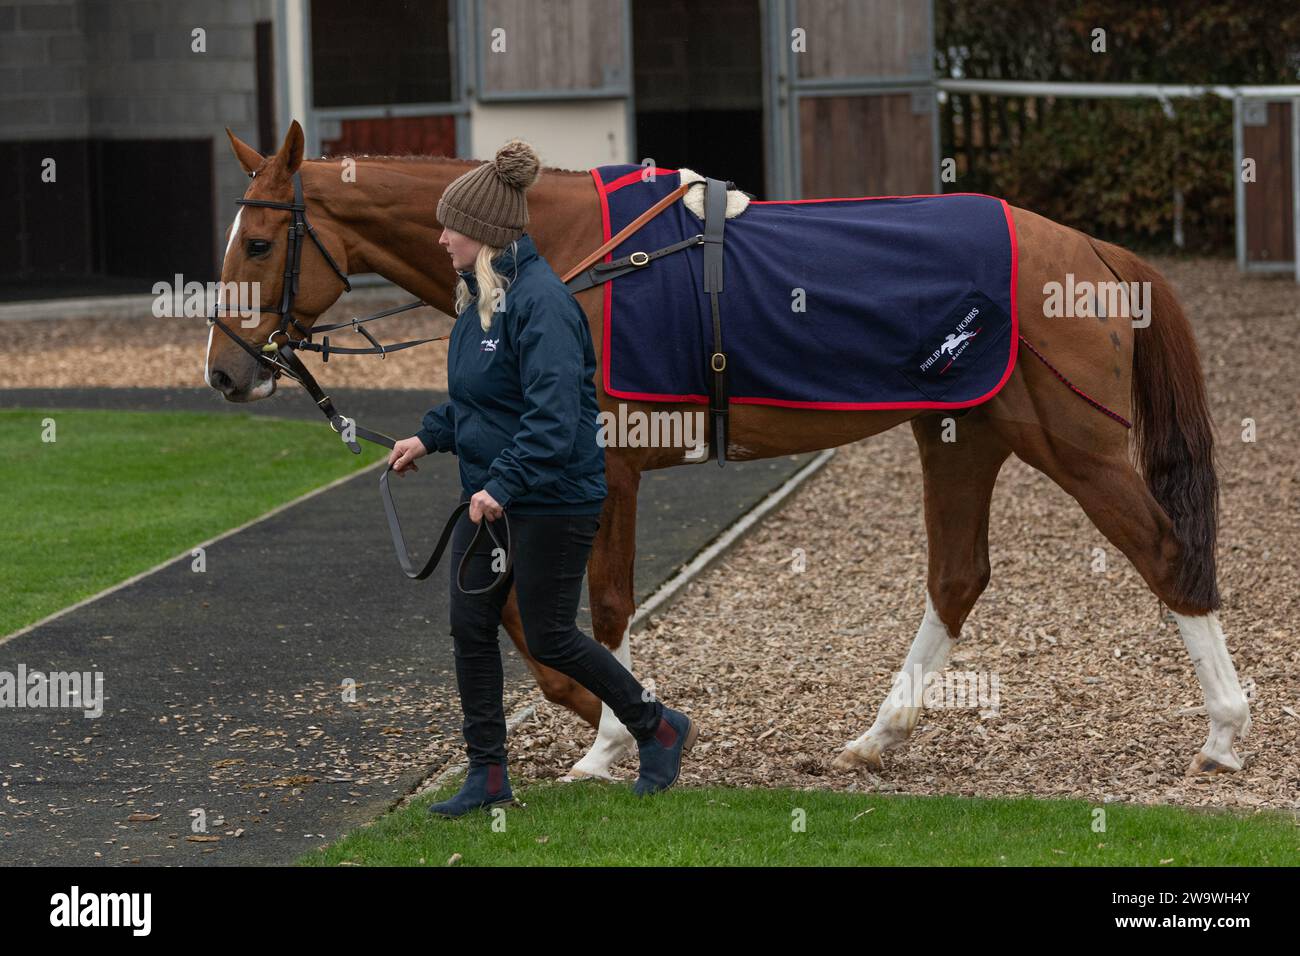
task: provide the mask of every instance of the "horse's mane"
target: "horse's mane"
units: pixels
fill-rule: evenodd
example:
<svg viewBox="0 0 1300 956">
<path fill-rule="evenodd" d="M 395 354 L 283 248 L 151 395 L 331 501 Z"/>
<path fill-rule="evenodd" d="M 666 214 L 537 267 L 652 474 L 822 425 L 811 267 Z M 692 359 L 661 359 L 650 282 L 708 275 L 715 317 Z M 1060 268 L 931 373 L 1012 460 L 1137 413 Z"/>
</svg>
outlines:
<svg viewBox="0 0 1300 956">
<path fill-rule="evenodd" d="M 316 157 L 315 162 L 331 162 L 340 161 L 344 159 L 398 163 L 446 163 L 469 167 L 480 165 L 488 160 L 471 159 L 456 157 L 407 154 L 399 155 L 350 154 Z M 574 170 L 542 165 L 541 169 L 545 172 L 587 176 L 591 175 L 588 170 Z"/>
</svg>

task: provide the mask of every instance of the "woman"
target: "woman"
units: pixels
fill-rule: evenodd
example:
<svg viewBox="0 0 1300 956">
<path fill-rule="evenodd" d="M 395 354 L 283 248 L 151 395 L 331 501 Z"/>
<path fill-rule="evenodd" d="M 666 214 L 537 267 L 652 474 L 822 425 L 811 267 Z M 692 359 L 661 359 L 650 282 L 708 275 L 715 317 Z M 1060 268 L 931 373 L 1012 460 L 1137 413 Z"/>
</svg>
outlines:
<svg viewBox="0 0 1300 956">
<path fill-rule="evenodd" d="M 493 162 L 477 166 L 448 185 L 438 203 L 437 218 L 444 228 L 439 240 L 460 276 L 454 301 L 458 316 L 448 343 L 449 401 L 429 411 L 416 435 L 397 442 L 388 459 L 395 473 L 418 470 L 414 460 L 434 451 L 455 451 L 464 495 L 471 505 L 454 530 L 451 549 L 450 623 L 469 765 L 467 779 L 457 795 L 428 809 L 447 818 L 513 800 L 506 768 L 503 674 L 498 639 L 501 612 L 513 581 L 529 653 L 539 662 L 575 679 L 612 708 L 639 743 L 640 772 L 633 791 L 642 796 L 670 787 L 678 778 L 682 753 L 693 745 L 698 730 L 691 718 L 658 702 L 605 648 L 576 627 L 575 617 L 585 569 L 606 494 L 603 447 L 598 444 L 594 349 L 584 312 L 523 230 L 528 221 L 525 191 L 539 179 L 540 162 L 530 144 L 514 139 L 499 150 Z M 513 563 L 507 581 L 486 595 L 463 594 L 456 583 L 456 570 L 479 521 L 498 519 L 509 510 Z M 493 554 L 482 547 L 466 562 L 466 586 L 483 587 L 493 576 Z"/>
</svg>

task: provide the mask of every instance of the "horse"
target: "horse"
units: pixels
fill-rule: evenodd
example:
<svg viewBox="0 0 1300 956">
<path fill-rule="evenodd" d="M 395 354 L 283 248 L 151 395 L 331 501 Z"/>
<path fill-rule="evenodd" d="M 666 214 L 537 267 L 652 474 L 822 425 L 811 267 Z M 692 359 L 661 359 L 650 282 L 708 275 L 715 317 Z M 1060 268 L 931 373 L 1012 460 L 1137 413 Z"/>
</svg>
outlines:
<svg viewBox="0 0 1300 956">
<path fill-rule="evenodd" d="M 724 453 L 740 461 L 811 452 L 852 443 L 908 422 L 919 450 L 928 552 L 925 608 L 898 676 L 938 674 L 990 577 L 988 531 L 991 496 L 1001 467 L 1011 454 L 1042 472 L 1075 499 L 1102 534 L 1123 553 L 1174 618 L 1204 693 L 1209 733 L 1187 768 L 1190 775 L 1241 770 L 1234 742 L 1248 733 L 1251 715 L 1220 626 L 1215 554 L 1219 496 L 1212 427 L 1196 341 L 1172 288 L 1156 269 L 1130 251 L 1015 206 L 1008 206 L 1019 249 L 1016 302 L 1021 340 L 1042 362 L 1018 361 L 997 395 L 961 414 L 959 441 L 945 440 L 943 415 L 921 409 L 825 410 L 754 404 L 733 406 Z M 294 120 L 278 152 L 264 157 L 228 130 L 232 151 L 252 180 L 245 197 L 273 205 L 243 205 L 229 231 L 221 282 L 257 282 L 276 291 L 286 270 L 288 212 L 277 206 L 292 201 L 295 173 L 301 183 L 321 254 L 305 243 L 293 323 L 305 331 L 341 296 L 343 275 L 375 272 L 451 316 L 456 273 L 437 247 L 436 201 L 447 184 L 480 161 L 449 158 L 387 157 L 305 160 L 302 128 Z M 588 568 L 593 634 L 630 670 L 629 623 L 635 609 L 633 582 L 638 484 L 643 471 L 704 461 L 697 448 L 607 447 L 607 496 Z M 531 236 L 548 263 L 575 264 L 603 241 L 600 205 L 588 171 L 546 168 L 529 194 Z M 597 730 L 596 742 L 561 779 L 615 779 L 611 766 L 635 752 L 635 741 L 606 705 L 576 682 L 530 658 L 512 588 L 502 622 L 547 700 L 567 707 Z M 883 755 L 907 742 L 923 705 L 916 686 L 886 695 L 872 724 L 833 758 L 832 769 L 883 771 Z M 1103 289 L 1112 281 L 1149 290 L 1143 323 L 1116 321 L 1102 310 L 1087 320 L 1064 324 L 1041 305 L 1063 274 Z M 234 342 L 209 335 L 204 380 L 231 402 L 255 401 L 274 393 L 277 378 Z M 599 357 L 602 333 L 602 288 L 577 292 Z M 276 334 L 276 314 L 242 334 L 254 348 Z M 628 409 L 647 415 L 673 410 L 671 403 L 628 402 Z M 596 385 L 602 412 L 617 408 L 597 372 Z"/>
</svg>

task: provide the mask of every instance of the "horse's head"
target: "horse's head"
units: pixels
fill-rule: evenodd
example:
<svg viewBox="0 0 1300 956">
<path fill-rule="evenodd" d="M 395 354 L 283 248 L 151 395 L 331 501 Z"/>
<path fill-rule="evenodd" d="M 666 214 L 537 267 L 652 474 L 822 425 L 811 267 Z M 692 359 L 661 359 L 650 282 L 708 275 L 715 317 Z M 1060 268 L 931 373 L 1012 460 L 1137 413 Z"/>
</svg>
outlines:
<svg viewBox="0 0 1300 956">
<path fill-rule="evenodd" d="M 304 137 L 300 125 L 293 121 L 280 151 L 265 158 L 226 129 L 235 155 L 252 180 L 229 232 L 222 269 L 220 303 L 216 313 L 223 326 L 250 346 L 246 350 L 213 325 L 210 329 L 204 368 L 205 381 L 232 402 L 256 401 L 273 395 L 279 374 L 270 361 L 254 357 L 267 342 L 302 339 L 322 313 L 337 300 L 346 287 L 347 262 L 342 242 L 317 220 L 314 238 L 304 229 L 296 236 L 299 277 L 297 288 L 286 295 L 285 273 L 294 270 L 290 236 L 294 222 L 295 177 L 303 163 Z"/>
</svg>

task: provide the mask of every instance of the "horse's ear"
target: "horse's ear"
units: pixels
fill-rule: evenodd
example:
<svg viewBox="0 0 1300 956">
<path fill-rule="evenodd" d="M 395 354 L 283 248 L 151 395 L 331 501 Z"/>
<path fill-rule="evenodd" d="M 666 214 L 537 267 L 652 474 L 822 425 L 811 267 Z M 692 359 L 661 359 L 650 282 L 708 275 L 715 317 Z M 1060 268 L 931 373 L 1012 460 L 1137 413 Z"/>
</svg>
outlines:
<svg viewBox="0 0 1300 956">
<path fill-rule="evenodd" d="M 303 159 L 304 149 L 304 133 L 297 120 L 293 120 L 279 153 L 285 164 L 285 169 L 288 175 L 294 174 L 299 168 Z"/>
<path fill-rule="evenodd" d="M 264 157 L 250 146 L 238 138 L 230 129 L 226 129 L 234 153 L 245 172 L 251 176 L 264 162 Z"/>
</svg>

